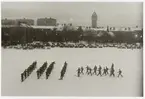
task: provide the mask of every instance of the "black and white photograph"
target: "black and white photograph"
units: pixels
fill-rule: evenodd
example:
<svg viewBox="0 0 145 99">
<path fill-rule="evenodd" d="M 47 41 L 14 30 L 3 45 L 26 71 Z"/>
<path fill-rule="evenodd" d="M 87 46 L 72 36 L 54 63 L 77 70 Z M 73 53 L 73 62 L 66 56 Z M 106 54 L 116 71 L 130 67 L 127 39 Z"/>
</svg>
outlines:
<svg viewBox="0 0 145 99">
<path fill-rule="evenodd" d="M 1 4 L 1 95 L 4 96 L 63 96 L 92 97 L 143 97 L 143 2 L 40 2 L 17 2 L 3 2 Z"/>
</svg>

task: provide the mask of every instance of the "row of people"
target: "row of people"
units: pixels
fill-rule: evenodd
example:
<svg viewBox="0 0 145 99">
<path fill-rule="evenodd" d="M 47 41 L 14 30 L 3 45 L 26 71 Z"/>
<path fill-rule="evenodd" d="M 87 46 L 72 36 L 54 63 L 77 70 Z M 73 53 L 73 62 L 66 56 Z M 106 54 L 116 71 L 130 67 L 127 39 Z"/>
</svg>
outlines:
<svg viewBox="0 0 145 99">
<path fill-rule="evenodd" d="M 37 75 L 37 79 L 41 79 L 40 78 L 43 74 L 46 69 L 46 79 L 48 79 L 50 75 L 51 74 L 54 67 L 55 62 L 52 62 L 47 69 L 47 62 L 46 62 L 36 71 Z M 31 64 L 33 65 L 31 65 L 26 69 L 25 70 L 21 75 L 21 80 L 23 83 L 24 79 L 25 79 L 31 74 L 36 67 L 37 62 L 36 61 Z M 67 69 L 67 64 L 65 61 L 63 68 L 61 69 L 60 76 L 59 80 L 63 80 L 65 74 Z"/>
<path fill-rule="evenodd" d="M 103 68 L 100 66 L 99 67 L 95 66 L 94 66 L 93 70 L 92 68 L 88 66 L 86 68 L 86 72 L 84 67 L 79 67 L 77 70 L 77 76 L 80 77 L 82 73 L 83 76 L 84 74 L 91 75 L 91 76 L 94 75 L 101 76 L 106 75 L 104 76 L 109 75 L 115 77 L 115 72 L 114 65 L 113 63 L 110 69 L 107 67 L 107 66 Z M 36 73 L 37 73 L 37 78 L 39 79 L 41 77 L 45 70 L 46 70 L 46 79 L 48 79 L 52 72 L 54 68 L 55 61 L 51 63 L 47 69 L 47 62 L 46 62 L 38 69 Z M 32 63 L 33 64 L 29 66 L 21 75 L 21 80 L 23 83 L 24 79 L 25 79 L 31 74 L 36 67 L 37 62 L 36 61 Z M 60 73 L 60 77 L 59 80 L 63 80 L 65 74 L 67 69 L 67 64 L 68 66 L 67 62 L 65 62 L 63 67 L 62 68 Z M 119 68 L 118 75 L 117 77 L 121 77 L 119 76 L 123 77 L 122 72 Z M 108 71 L 110 70 L 110 72 Z"/>
<path fill-rule="evenodd" d="M 38 72 L 37 72 L 37 77 L 39 80 L 40 76 L 43 74 L 44 71 L 45 71 L 45 69 L 46 69 L 46 79 L 48 79 L 51 74 L 54 68 L 55 61 L 50 64 L 49 67 L 47 68 L 46 64 L 44 63 L 44 65 L 42 67 L 40 67 L 40 69 L 37 70 L 37 71 L 40 70 L 40 73 L 38 74 Z M 66 69 L 67 69 L 67 63 L 65 62 L 63 68 L 61 69 L 60 76 L 59 80 L 63 80 L 64 76 L 66 72 Z M 41 68 L 42 68 L 42 69 Z M 47 68 L 47 69 L 46 68 Z"/>
<path fill-rule="evenodd" d="M 114 65 L 113 63 L 110 69 L 107 67 L 107 66 L 103 68 L 100 66 L 99 67 L 95 66 L 94 66 L 93 70 L 91 67 L 87 66 L 86 68 L 86 72 L 84 72 L 85 68 L 84 70 L 84 67 L 79 67 L 77 70 L 77 75 L 79 78 L 81 74 L 84 75 L 86 73 L 87 75 L 91 75 L 92 77 L 93 74 L 98 76 L 102 76 L 105 75 L 106 76 L 107 75 L 115 77 L 115 72 Z M 122 72 L 122 71 L 120 68 L 117 73 L 118 73 L 118 76 L 116 77 L 121 77 L 119 76 L 123 77 Z M 108 71 L 110 70 L 110 72 Z"/>
<path fill-rule="evenodd" d="M 46 69 L 47 67 L 47 62 L 46 62 L 36 71 L 37 73 L 37 78 L 39 79 Z"/>
<path fill-rule="evenodd" d="M 46 71 L 46 78 L 47 80 L 50 75 L 54 67 L 55 62 L 52 62 L 49 66 Z"/>
<path fill-rule="evenodd" d="M 21 82 L 23 82 L 29 75 L 30 77 L 30 75 L 36 68 L 36 66 L 37 62 L 35 61 L 26 69 L 25 70 L 22 74 L 21 72 Z"/>
<path fill-rule="evenodd" d="M 112 47 L 120 49 L 141 49 L 142 47 L 142 46 L 139 42 L 138 44 L 134 43 L 132 44 L 124 43 L 92 43 L 84 42 L 86 43 L 82 42 L 76 42 L 78 43 L 72 42 L 44 42 L 46 43 L 42 42 L 31 42 L 33 43 L 28 43 L 24 45 L 20 45 L 19 43 L 19 45 L 11 46 L 5 46 L 5 48 L 9 48 L 22 49 L 34 49 L 38 48 L 43 49 L 48 49 L 56 47 L 65 48 L 99 48 Z"/>
</svg>

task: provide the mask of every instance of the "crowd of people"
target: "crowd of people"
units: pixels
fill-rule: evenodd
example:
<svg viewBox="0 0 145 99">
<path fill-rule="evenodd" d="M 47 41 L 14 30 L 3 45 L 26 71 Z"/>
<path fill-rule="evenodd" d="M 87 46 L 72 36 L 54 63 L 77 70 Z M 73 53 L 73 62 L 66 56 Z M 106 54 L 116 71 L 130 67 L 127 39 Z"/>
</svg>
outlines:
<svg viewBox="0 0 145 99">
<path fill-rule="evenodd" d="M 114 65 L 112 62 L 112 65 L 110 69 L 106 66 L 105 68 L 104 66 L 104 68 L 99 65 L 99 66 L 98 68 L 95 64 L 94 68 L 92 68 L 88 66 L 86 67 L 86 71 L 84 67 L 79 67 L 77 70 L 77 77 L 80 77 L 82 75 L 86 75 L 84 74 L 92 76 L 93 75 L 100 76 L 104 76 L 102 75 L 107 76 L 108 74 L 111 78 L 111 76 L 115 77 L 115 72 Z M 117 73 L 118 73 L 117 77 L 121 77 L 119 76 L 123 77 L 122 72 L 122 71 L 120 68 Z"/>
<path fill-rule="evenodd" d="M 58 48 L 109 48 L 107 47 L 122 49 L 140 49 L 142 48 L 142 44 L 140 43 L 106 43 L 90 42 L 91 43 L 87 42 L 37 42 L 39 41 L 35 42 L 24 44 L 11 45 L 3 46 L 3 48 L 7 48 L 22 49 L 43 49 Z"/>
<path fill-rule="evenodd" d="M 93 69 L 91 67 L 87 66 L 86 69 L 86 71 L 84 67 L 79 67 L 77 70 L 77 77 L 80 77 L 82 75 L 86 75 L 84 74 L 92 76 L 93 75 L 100 76 L 104 76 L 102 75 L 107 76 L 108 74 L 111 78 L 111 76 L 115 77 L 115 72 L 114 65 L 112 62 L 112 65 L 110 69 L 106 66 L 105 68 L 104 66 L 104 68 L 99 65 L 99 67 L 98 67 L 95 65 Z M 47 64 L 49 63 L 45 62 L 44 63 L 36 72 L 37 74 L 37 79 L 41 79 L 40 78 L 43 74 L 44 72 L 47 74 L 46 75 L 46 79 L 48 79 L 52 72 L 54 68 L 55 61 L 53 62 L 47 67 Z M 30 75 L 36 68 L 36 66 L 37 62 L 35 61 L 26 69 L 25 70 L 21 75 L 21 82 L 23 82 L 29 75 L 30 77 Z M 66 72 L 68 63 L 66 62 L 65 62 L 63 67 L 62 68 L 60 72 L 60 76 L 59 80 L 63 80 L 64 77 Z M 123 77 L 122 72 L 122 71 L 120 68 L 117 73 L 118 73 L 117 77 L 121 77 L 119 76 Z M 46 71 L 46 72 L 45 71 L 45 69 Z"/>
</svg>

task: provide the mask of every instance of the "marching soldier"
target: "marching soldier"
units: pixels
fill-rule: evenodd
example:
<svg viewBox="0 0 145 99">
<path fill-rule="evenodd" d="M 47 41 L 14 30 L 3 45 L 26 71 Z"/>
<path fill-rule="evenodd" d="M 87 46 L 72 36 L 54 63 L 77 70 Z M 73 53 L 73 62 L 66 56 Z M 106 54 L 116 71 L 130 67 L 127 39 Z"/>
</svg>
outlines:
<svg viewBox="0 0 145 99">
<path fill-rule="evenodd" d="M 104 66 L 103 70 L 103 74 L 101 75 L 106 75 L 106 68 Z"/>
<path fill-rule="evenodd" d="M 86 69 L 86 74 L 90 73 L 89 72 L 89 66 L 87 66 Z"/>
<path fill-rule="evenodd" d="M 24 75 L 25 74 L 21 73 L 21 82 L 25 81 L 24 80 Z"/>
<path fill-rule="evenodd" d="M 27 69 L 25 69 L 24 73 L 24 77 L 26 80 L 27 76 Z"/>
<path fill-rule="evenodd" d="M 92 70 L 89 66 L 89 70 L 88 75 L 89 73 L 92 77 Z"/>
<path fill-rule="evenodd" d="M 77 70 L 77 76 L 80 77 L 81 69 L 79 67 Z"/>
<path fill-rule="evenodd" d="M 84 72 L 84 70 L 83 66 L 82 68 L 81 66 L 81 73 L 84 74 L 83 70 Z"/>
<path fill-rule="evenodd" d="M 102 68 L 103 67 L 99 66 L 98 71 L 99 71 L 97 77 L 98 75 L 102 76 L 101 72 Z"/>
<path fill-rule="evenodd" d="M 118 78 L 119 76 L 123 77 L 122 72 L 119 68 L 118 74 Z"/>
<path fill-rule="evenodd" d="M 97 66 L 95 64 L 94 69 L 94 70 L 93 74 L 97 75 Z"/>
<path fill-rule="evenodd" d="M 39 79 L 40 75 L 40 70 L 38 68 L 37 73 L 37 79 Z"/>
<path fill-rule="evenodd" d="M 106 67 L 106 75 L 109 74 L 108 70 L 109 70 L 107 66 Z"/>
<path fill-rule="evenodd" d="M 114 75 L 113 76 L 115 77 L 114 71 L 115 73 L 114 64 L 112 64 L 110 72 L 110 76 Z"/>
</svg>

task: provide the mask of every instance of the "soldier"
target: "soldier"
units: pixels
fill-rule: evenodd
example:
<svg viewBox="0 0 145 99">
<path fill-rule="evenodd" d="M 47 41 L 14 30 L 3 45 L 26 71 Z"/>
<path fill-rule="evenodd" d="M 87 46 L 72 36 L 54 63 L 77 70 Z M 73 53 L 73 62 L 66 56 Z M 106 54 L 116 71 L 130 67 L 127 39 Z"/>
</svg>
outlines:
<svg viewBox="0 0 145 99">
<path fill-rule="evenodd" d="M 99 71 L 97 77 L 98 75 L 102 76 L 101 71 L 102 67 L 100 65 L 98 71 Z"/>
<path fill-rule="evenodd" d="M 115 72 L 114 66 L 113 62 L 111 68 L 110 72 L 110 76 L 114 75 L 113 76 L 115 77 L 114 71 Z"/>
<path fill-rule="evenodd" d="M 109 70 L 107 66 L 106 67 L 106 75 L 109 74 L 108 70 Z"/>
<path fill-rule="evenodd" d="M 89 74 L 89 66 L 87 66 L 86 69 L 86 74 Z"/>
<path fill-rule="evenodd" d="M 40 75 L 40 69 L 38 69 L 37 72 L 37 79 L 39 79 Z"/>
<path fill-rule="evenodd" d="M 119 68 L 118 74 L 118 78 L 119 76 L 123 77 L 122 72 Z"/>
<path fill-rule="evenodd" d="M 80 77 L 81 69 L 79 67 L 77 70 L 77 76 Z"/>
<path fill-rule="evenodd" d="M 29 76 L 31 72 L 31 65 L 30 65 L 27 70 L 27 76 Z"/>
<path fill-rule="evenodd" d="M 24 80 L 24 75 L 25 74 L 21 73 L 21 82 L 25 81 Z"/>
<path fill-rule="evenodd" d="M 84 74 L 83 70 L 85 69 L 82 67 L 81 68 L 81 73 Z"/>
<path fill-rule="evenodd" d="M 60 79 L 58 80 L 63 80 L 63 78 L 67 68 L 67 63 L 65 62 L 63 67 L 61 71 Z"/>
<path fill-rule="evenodd" d="M 89 66 L 89 70 L 88 75 L 90 74 L 92 77 L 92 70 Z"/>
<path fill-rule="evenodd" d="M 25 69 L 24 73 L 24 77 L 26 80 L 27 76 L 27 69 Z"/>
<path fill-rule="evenodd" d="M 104 66 L 103 70 L 103 74 L 101 75 L 106 75 L 106 68 Z"/>
<path fill-rule="evenodd" d="M 95 64 L 94 69 L 94 70 L 93 74 L 97 75 L 97 66 Z"/>
</svg>

